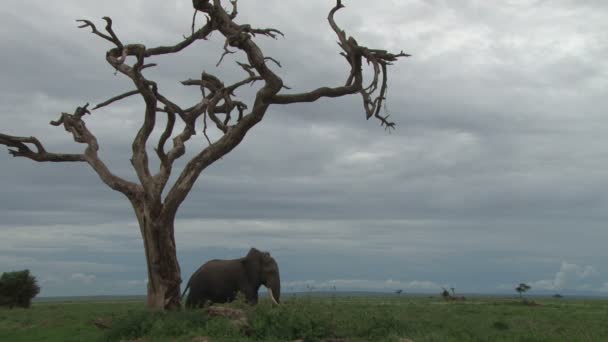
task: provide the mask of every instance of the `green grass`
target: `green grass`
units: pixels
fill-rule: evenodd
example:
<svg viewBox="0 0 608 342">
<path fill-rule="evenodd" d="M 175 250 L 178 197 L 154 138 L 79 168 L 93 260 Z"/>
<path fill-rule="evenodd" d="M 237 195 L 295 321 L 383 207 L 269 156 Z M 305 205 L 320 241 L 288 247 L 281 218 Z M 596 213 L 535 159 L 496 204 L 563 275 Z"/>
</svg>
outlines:
<svg viewBox="0 0 608 342">
<path fill-rule="evenodd" d="M 398 341 L 401 337 L 419 341 L 608 341 L 608 300 L 536 299 L 538 306 L 524 305 L 515 299 L 497 298 L 476 298 L 461 302 L 446 303 L 438 298 L 406 297 L 302 297 L 286 298 L 281 306 L 275 308 L 263 300 L 259 306 L 251 307 L 238 303 L 231 306 L 245 308 L 249 321 L 249 328 L 239 328 L 227 319 L 207 317 L 203 311 L 192 311 L 168 313 L 148 313 L 141 301 L 85 302 L 63 302 L 35 303 L 31 309 L 0 309 L 0 341 L 118 341 L 123 340 L 156 341 L 189 341 L 198 336 L 210 336 L 212 341 L 289 341 L 297 339 L 308 341 L 320 341 L 326 338 L 345 338 L 349 341 Z M 100 330 L 91 322 L 96 319 L 111 322 L 112 329 Z"/>
</svg>

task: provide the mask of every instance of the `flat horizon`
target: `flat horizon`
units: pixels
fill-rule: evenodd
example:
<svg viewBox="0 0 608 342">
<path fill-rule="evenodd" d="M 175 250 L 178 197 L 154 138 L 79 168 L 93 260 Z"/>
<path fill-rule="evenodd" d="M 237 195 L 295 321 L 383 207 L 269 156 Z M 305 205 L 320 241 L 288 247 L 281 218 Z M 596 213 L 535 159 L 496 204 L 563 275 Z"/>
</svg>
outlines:
<svg viewBox="0 0 608 342">
<path fill-rule="evenodd" d="M 370 296 L 397 297 L 419 297 L 434 296 L 441 297 L 439 292 L 434 293 L 430 292 L 405 292 L 398 294 L 388 291 L 345 291 L 338 290 L 334 291 L 320 290 L 314 290 L 312 291 L 287 291 L 282 294 L 287 296 L 300 295 L 314 295 L 322 297 L 327 297 L 332 295 L 361 297 Z M 119 294 L 115 295 L 87 295 L 65 296 L 47 296 L 35 297 L 33 301 L 42 301 L 50 299 L 75 299 L 82 300 L 99 298 L 100 299 L 107 299 L 120 298 L 127 299 L 129 298 L 145 300 L 146 294 Z M 536 293 L 527 293 L 523 297 L 534 298 L 540 298 L 551 297 L 557 294 L 563 295 L 563 299 L 572 298 L 583 299 L 581 298 L 608 299 L 608 295 L 593 293 L 552 292 L 548 291 L 543 292 L 539 291 Z M 495 297 L 502 298 L 519 297 L 519 294 L 499 293 L 488 293 L 458 292 L 457 295 L 476 297 Z M 266 292 L 260 292 L 260 296 L 266 297 Z"/>
</svg>

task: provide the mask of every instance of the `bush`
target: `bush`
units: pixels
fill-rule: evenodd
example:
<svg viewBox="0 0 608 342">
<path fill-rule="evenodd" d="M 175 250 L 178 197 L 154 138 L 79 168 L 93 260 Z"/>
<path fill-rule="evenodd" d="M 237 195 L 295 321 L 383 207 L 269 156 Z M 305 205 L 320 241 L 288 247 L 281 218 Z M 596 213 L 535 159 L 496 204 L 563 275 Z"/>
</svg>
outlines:
<svg viewBox="0 0 608 342">
<path fill-rule="evenodd" d="M 335 325 L 330 308 L 314 303 L 309 300 L 300 300 L 285 301 L 278 307 L 260 304 L 254 307 L 250 313 L 250 321 L 253 338 L 262 341 L 274 340 L 287 341 L 301 339 L 305 341 L 319 341 L 323 338 L 332 336 L 335 329 Z"/>
<path fill-rule="evenodd" d="M 178 337 L 182 336 L 213 335 L 222 335 L 230 337 L 239 336 L 239 331 L 233 327 L 228 319 L 210 319 L 208 315 L 202 310 L 195 310 L 191 311 L 167 312 L 130 311 L 125 315 L 121 315 L 112 319 L 111 328 L 104 334 L 103 341 L 139 340 L 137 339 L 148 338 L 153 341 L 160 341 L 173 340 Z"/>
<path fill-rule="evenodd" d="M 29 308 L 31 304 L 31 300 L 40 292 L 40 288 L 37 284 L 35 277 L 30 274 L 29 270 L 25 270 L 21 271 L 17 271 L 2 273 L 0 280 L 0 306 L 7 306 L 11 308 L 16 306 L 25 308 Z"/>
</svg>

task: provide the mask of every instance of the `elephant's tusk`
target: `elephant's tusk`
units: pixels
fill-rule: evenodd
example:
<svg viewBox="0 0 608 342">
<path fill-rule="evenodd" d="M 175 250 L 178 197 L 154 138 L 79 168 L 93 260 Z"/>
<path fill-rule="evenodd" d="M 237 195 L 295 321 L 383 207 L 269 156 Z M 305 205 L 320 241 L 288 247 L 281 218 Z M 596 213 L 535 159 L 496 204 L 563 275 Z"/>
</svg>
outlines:
<svg viewBox="0 0 608 342">
<path fill-rule="evenodd" d="M 269 287 L 267 288 L 268 290 L 271 301 L 276 305 L 280 305 L 279 304 L 276 300 L 274 296 L 271 288 Z"/>
</svg>

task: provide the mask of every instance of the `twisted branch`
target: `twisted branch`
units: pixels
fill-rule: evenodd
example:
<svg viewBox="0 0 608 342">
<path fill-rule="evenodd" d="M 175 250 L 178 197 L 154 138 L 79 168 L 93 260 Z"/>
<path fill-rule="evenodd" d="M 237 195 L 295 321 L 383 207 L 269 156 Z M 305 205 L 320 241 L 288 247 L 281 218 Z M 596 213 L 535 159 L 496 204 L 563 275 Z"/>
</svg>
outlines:
<svg viewBox="0 0 608 342">
<path fill-rule="evenodd" d="M 282 94 L 276 95 L 270 100 L 276 104 L 287 104 L 303 102 L 313 102 L 322 97 L 339 97 L 359 92 L 363 99 L 363 104 L 367 119 L 374 117 L 380 121 L 381 125 L 388 129 L 395 128 L 395 123 L 388 120 L 389 116 L 381 116 L 380 112 L 386 98 L 386 93 L 388 85 L 388 76 L 387 67 L 400 58 L 411 56 L 402 51 L 396 54 L 390 53 L 385 50 L 371 49 L 361 45 L 352 37 L 348 37 L 345 31 L 338 26 L 334 19 L 335 13 L 344 7 L 341 0 L 337 0 L 336 5 L 330 12 L 328 16 L 329 23 L 338 38 L 338 44 L 343 50 L 342 54 L 352 68 L 344 86 L 334 87 L 321 87 L 311 91 L 297 94 Z M 363 87 L 363 76 L 362 65 L 363 59 L 373 67 L 373 79 L 367 87 Z"/>
<path fill-rule="evenodd" d="M 33 137 L 24 137 L 12 136 L 0 133 L 0 144 L 4 145 L 8 147 L 16 148 L 16 150 L 9 148 L 9 153 L 14 157 L 24 157 L 39 162 L 82 162 L 86 161 L 84 154 L 60 154 L 47 152 L 46 150 L 37 138 Z M 33 144 L 37 150 L 35 152 L 25 144 Z"/>
</svg>

